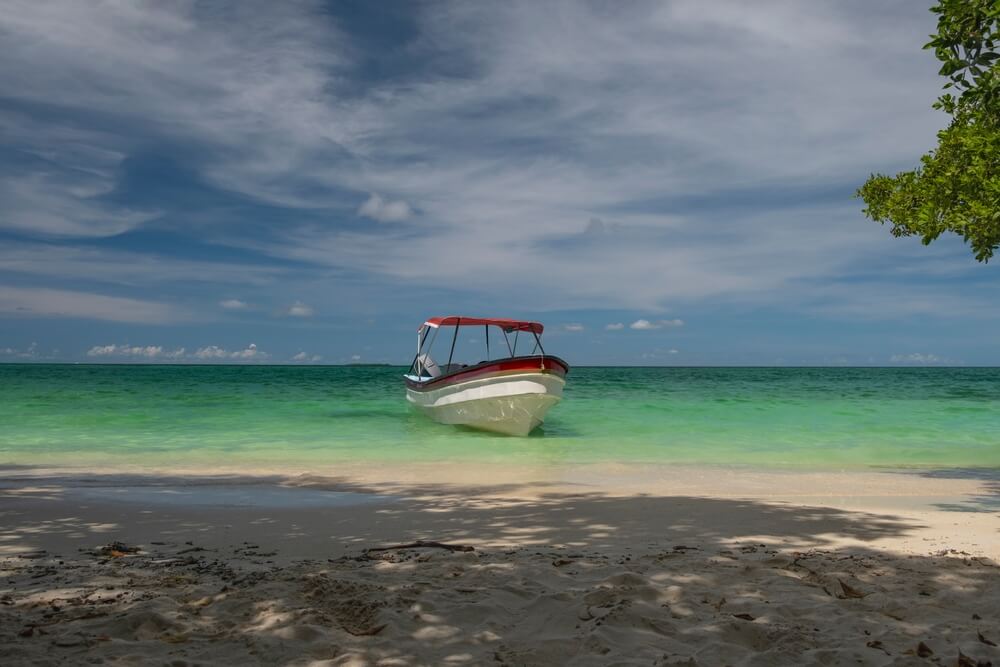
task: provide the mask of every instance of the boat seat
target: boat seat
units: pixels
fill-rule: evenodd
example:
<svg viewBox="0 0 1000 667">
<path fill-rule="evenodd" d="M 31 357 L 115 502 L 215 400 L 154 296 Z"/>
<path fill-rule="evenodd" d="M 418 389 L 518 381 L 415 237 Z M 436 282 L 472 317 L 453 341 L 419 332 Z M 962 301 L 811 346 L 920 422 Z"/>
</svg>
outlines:
<svg viewBox="0 0 1000 667">
<path fill-rule="evenodd" d="M 417 356 L 418 366 L 423 369 L 422 375 L 427 375 L 433 378 L 440 376 L 442 372 L 441 369 L 435 361 L 431 358 L 429 354 L 423 353 Z"/>
</svg>

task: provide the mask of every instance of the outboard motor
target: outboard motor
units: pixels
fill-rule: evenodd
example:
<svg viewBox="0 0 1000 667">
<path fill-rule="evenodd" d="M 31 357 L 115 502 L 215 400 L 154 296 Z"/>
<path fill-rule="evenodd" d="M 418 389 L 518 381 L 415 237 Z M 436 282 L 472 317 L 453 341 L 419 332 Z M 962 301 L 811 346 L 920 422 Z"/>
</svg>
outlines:
<svg viewBox="0 0 1000 667">
<path fill-rule="evenodd" d="M 441 375 L 441 370 L 437 363 L 426 353 L 421 353 L 417 358 L 417 366 L 421 371 L 420 376 L 427 375 L 433 378 Z"/>
</svg>

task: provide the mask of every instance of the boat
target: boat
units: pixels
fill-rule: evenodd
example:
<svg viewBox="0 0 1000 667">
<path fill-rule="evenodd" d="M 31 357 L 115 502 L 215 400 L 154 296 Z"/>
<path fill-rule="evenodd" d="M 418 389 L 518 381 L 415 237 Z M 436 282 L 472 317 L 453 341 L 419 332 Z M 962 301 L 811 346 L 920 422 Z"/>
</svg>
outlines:
<svg viewBox="0 0 1000 667">
<path fill-rule="evenodd" d="M 540 339 L 545 327 L 539 322 L 506 319 L 448 316 L 427 319 L 418 329 L 416 354 L 405 377 L 407 401 L 417 409 L 439 423 L 465 426 L 513 436 L 525 436 L 542 424 L 547 412 L 561 400 L 569 365 L 560 358 L 545 353 Z M 459 331 L 471 327 L 484 327 L 486 359 L 472 364 L 456 363 L 454 357 Z M 447 363 L 440 365 L 432 358 L 430 352 L 441 330 L 453 326 Z M 533 347 L 529 354 L 519 356 L 517 348 L 521 336 Z M 500 352 L 497 358 L 491 358 L 490 337 L 491 329 Z"/>
</svg>

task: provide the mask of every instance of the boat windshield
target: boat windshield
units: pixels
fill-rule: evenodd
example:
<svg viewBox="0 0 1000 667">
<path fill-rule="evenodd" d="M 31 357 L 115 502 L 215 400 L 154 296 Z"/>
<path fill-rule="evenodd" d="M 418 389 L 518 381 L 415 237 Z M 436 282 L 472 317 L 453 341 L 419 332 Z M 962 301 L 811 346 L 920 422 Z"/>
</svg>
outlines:
<svg viewBox="0 0 1000 667">
<path fill-rule="evenodd" d="M 545 356 L 541 341 L 542 327 L 541 323 L 499 319 L 465 318 L 464 317 L 431 318 L 418 329 L 417 351 L 407 376 L 415 380 L 424 380 L 448 374 L 469 366 L 520 356 Z"/>
</svg>

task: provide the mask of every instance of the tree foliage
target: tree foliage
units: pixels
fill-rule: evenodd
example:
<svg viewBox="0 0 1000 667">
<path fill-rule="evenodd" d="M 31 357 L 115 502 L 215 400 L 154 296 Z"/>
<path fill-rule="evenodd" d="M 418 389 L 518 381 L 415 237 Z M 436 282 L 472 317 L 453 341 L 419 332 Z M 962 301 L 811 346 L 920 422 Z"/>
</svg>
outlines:
<svg viewBox="0 0 1000 667">
<path fill-rule="evenodd" d="M 921 157 L 921 167 L 892 176 L 874 173 L 856 194 L 866 202 L 865 214 L 879 223 L 891 222 L 894 236 L 920 236 L 926 245 L 948 230 L 959 235 L 971 246 L 977 260 L 988 261 L 1000 244 L 1000 59 L 995 44 L 1000 40 L 1000 0 L 941 0 L 930 10 L 938 15 L 938 31 L 924 48 L 933 49 L 942 66 L 939 73 L 949 79 L 944 92 L 933 106 L 951 115 L 950 125 L 938 133 L 938 148 Z"/>
</svg>

